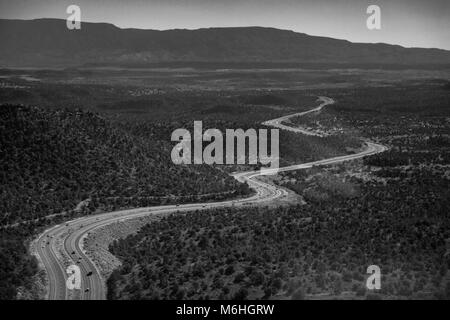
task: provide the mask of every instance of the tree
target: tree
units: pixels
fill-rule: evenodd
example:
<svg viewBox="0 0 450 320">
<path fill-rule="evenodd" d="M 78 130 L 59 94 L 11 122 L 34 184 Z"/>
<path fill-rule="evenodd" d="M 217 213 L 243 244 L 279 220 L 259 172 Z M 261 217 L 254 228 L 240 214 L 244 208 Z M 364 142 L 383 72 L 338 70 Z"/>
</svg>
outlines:
<svg viewBox="0 0 450 320">
<path fill-rule="evenodd" d="M 303 300 L 305 299 L 305 295 L 303 290 L 299 288 L 300 289 L 297 289 L 291 297 L 292 300 Z"/>
<path fill-rule="evenodd" d="M 245 300 L 247 298 L 248 294 L 248 290 L 245 288 L 240 288 L 235 294 L 233 298 L 233 300 Z"/>
</svg>

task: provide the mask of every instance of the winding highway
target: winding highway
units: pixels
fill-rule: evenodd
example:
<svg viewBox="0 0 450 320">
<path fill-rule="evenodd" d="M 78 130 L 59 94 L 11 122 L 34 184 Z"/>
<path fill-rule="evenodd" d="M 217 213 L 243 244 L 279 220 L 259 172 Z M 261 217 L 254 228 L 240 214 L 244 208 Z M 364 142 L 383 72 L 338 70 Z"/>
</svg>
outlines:
<svg viewBox="0 0 450 320">
<path fill-rule="evenodd" d="M 47 299 L 54 300 L 63 300 L 67 299 L 76 300 L 101 300 L 106 298 L 106 292 L 105 281 L 102 277 L 99 270 L 83 250 L 83 239 L 94 230 L 115 222 L 146 216 L 165 213 L 184 212 L 224 207 L 238 207 L 269 203 L 275 200 L 284 198 L 288 195 L 288 191 L 277 186 L 262 181 L 256 178 L 265 174 L 310 168 L 319 165 L 328 165 L 360 158 L 382 152 L 386 150 L 385 146 L 367 141 L 364 150 L 356 154 L 347 155 L 306 163 L 284 167 L 277 169 L 250 171 L 232 174 L 238 181 L 245 182 L 256 192 L 248 198 L 218 202 L 199 203 L 176 205 L 157 206 L 119 211 L 83 217 L 55 226 L 43 232 L 34 242 L 36 255 L 45 268 L 48 280 L 47 287 Z M 296 117 L 319 111 L 325 106 L 335 102 L 330 98 L 319 97 L 321 104 L 317 107 L 307 111 L 286 116 L 264 122 L 264 125 L 309 135 L 316 135 L 316 133 L 307 131 L 305 129 L 289 127 L 282 123 L 292 117 Z M 71 264 L 79 267 L 81 272 L 81 289 L 68 289 L 66 282 L 69 276 L 66 271 Z"/>
</svg>

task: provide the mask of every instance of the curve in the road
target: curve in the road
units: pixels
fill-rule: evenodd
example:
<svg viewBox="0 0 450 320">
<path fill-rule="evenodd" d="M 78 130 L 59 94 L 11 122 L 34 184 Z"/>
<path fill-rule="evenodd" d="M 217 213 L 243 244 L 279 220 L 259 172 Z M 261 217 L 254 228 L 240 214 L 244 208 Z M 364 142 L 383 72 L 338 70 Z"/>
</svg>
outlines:
<svg viewBox="0 0 450 320">
<path fill-rule="evenodd" d="M 94 230 L 115 222 L 156 214 L 176 212 L 181 212 L 233 206 L 237 207 L 270 202 L 287 196 L 288 192 L 284 189 L 255 178 L 264 174 L 310 168 L 314 166 L 332 164 L 356 159 L 382 152 L 386 150 L 386 146 L 366 141 L 366 149 L 359 153 L 274 169 L 261 171 L 262 170 L 243 172 L 232 174 L 237 180 L 248 183 L 250 187 L 255 190 L 255 194 L 247 198 L 217 202 L 161 206 L 126 210 L 83 217 L 74 220 L 51 228 L 42 233 L 36 240 L 36 253 L 46 270 L 48 278 L 48 289 L 47 298 L 52 300 L 71 299 L 105 299 L 106 295 L 105 282 L 96 266 L 85 253 L 82 246 L 83 240 L 86 235 Z M 320 111 L 324 106 L 334 103 L 333 99 L 325 97 L 319 97 L 321 104 L 317 107 L 307 111 L 286 116 L 264 122 L 264 125 L 309 135 L 317 135 L 316 133 L 307 131 L 303 129 L 290 127 L 282 124 L 290 118 L 302 116 L 309 113 Z M 77 264 L 81 271 L 81 290 L 68 290 L 66 286 L 67 275 L 65 268 L 71 264 Z M 88 276 L 89 271 L 93 274 Z"/>
</svg>

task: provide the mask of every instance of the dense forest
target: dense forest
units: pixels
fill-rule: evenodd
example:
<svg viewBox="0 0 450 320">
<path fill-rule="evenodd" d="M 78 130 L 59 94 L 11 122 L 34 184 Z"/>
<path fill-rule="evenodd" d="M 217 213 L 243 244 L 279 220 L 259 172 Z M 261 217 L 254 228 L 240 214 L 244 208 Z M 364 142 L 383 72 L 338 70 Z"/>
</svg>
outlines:
<svg viewBox="0 0 450 320">
<path fill-rule="evenodd" d="M 450 203 L 450 179 L 441 172 L 411 170 L 399 180 L 399 172 L 383 169 L 372 179 L 364 183 L 360 179 L 356 190 L 351 189 L 355 182 L 332 184 L 327 176 L 322 183 L 312 180 L 303 190 L 312 188 L 314 196 L 307 197 L 308 205 L 278 209 L 226 209 L 188 214 L 176 214 L 144 227 L 139 233 L 111 245 L 110 250 L 123 261 L 123 266 L 114 272 L 108 281 L 109 299 L 271 299 L 286 298 L 290 299 L 313 298 L 317 296 L 363 298 L 450 298 L 450 282 L 448 271 L 450 264 L 450 220 L 448 214 Z M 382 290 L 375 295 L 365 288 L 366 268 L 373 264 L 379 265 L 382 272 Z M 389 174 L 391 179 L 378 181 Z"/>
<path fill-rule="evenodd" d="M 27 251 L 28 242 L 41 228 L 82 215 L 103 211 L 162 204 L 216 200 L 247 195 L 250 191 L 246 185 L 237 182 L 227 174 L 236 170 L 251 169 L 247 166 L 174 166 L 170 158 L 170 151 L 174 144 L 170 140 L 171 132 L 178 127 L 192 130 L 193 121 L 203 119 L 205 128 L 257 128 L 263 128 L 262 121 L 314 106 L 317 96 L 294 92 L 262 94 L 258 92 L 183 92 L 142 89 L 136 86 L 95 84 L 71 84 L 66 82 L 67 77 L 96 77 L 88 71 L 56 71 L 45 70 L 35 72 L 32 77 L 48 78 L 49 82 L 29 81 L 28 77 L 12 76 L 0 82 L 0 98 L 3 103 L 0 110 L 1 217 L 0 215 L 2 261 L 0 283 L 0 297 L 15 298 L 18 287 L 28 285 L 30 278 L 36 271 L 36 263 Z M 281 147 L 282 164 L 318 159 L 347 152 L 345 147 L 352 143 L 359 145 L 358 139 L 353 141 L 336 138 L 309 138 L 283 132 L 281 138 L 284 142 Z"/>
<path fill-rule="evenodd" d="M 157 204 L 163 201 L 179 201 L 184 196 L 215 194 L 214 199 L 220 199 L 222 193 L 233 191 L 238 195 L 246 193 L 247 189 L 228 175 L 210 166 L 203 165 L 193 166 L 178 166 L 173 164 L 170 158 L 171 145 L 150 136 L 141 137 L 115 127 L 106 120 L 93 113 L 78 111 L 46 111 L 35 108 L 5 105 L 1 107 L 1 131 L 0 140 L 3 155 L 0 161 L 2 189 L 1 199 L 2 225 L 43 217 L 75 209 L 80 202 L 86 201 L 87 209 L 105 208 L 110 209 Z"/>
<path fill-rule="evenodd" d="M 209 91 L 183 91 L 148 89 L 129 85 L 81 84 L 68 84 L 62 81 L 56 83 L 36 82 L 31 83 L 19 78 L 13 78 L 6 82 L 7 87 L 0 87 L 0 100 L 12 104 L 23 103 L 29 105 L 38 105 L 45 109 L 59 110 L 61 105 L 71 110 L 83 109 L 98 112 L 108 120 L 144 139 L 149 136 L 154 139 L 170 143 L 171 132 L 178 128 L 185 128 L 192 133 L 194 121 L 203 120 L 203 130 L 217 128 L 223 132 L 227 129 L 270 129 L 260 123 L 280 116 L 307 110 L 317 105 L 317 94 L 308 91 L 288 90 L 276 90 L 268 92 L 251 90 Z M 299 135 L 291 132 L 280 131 L 280 162 L 282 166 L 296 163 L 321 159 L 352 152 L 351 150 L 361 146 L 361 141 L 355 136 L 344 134 L 326 137 L 316 137 Z M 43 70 L 31 74 L 38 78 L 66 77 L 93 77 L 93 81 L 97 81 L 98 76 L 87 71 L 74 70 L 56 71 Z M 228 171 L 251 168 L 233 168 L 223 168 Z M 132 73 L 129 78 L 133 79 L 137 75 Z M 239 74 L 241 78 L 251 76 Z"/>
<path fill-rule="evenodd" d="M 111 244 L 110 250 L 123 261 L 123 266 L 114 272 L 108 281 L 109 299 L 281 299 L 354 298 L 435 299 L 450 299 L 450 220 L 448 214 L 450 206 L 450 133 L 448 117 L 450 113 L 448 88 L 440 82 L 430 84 L 394 87 L 362 88 L 327 92 L 331 97 L 334 92 L 339 103 L 298 123 L 312 127 L 319 121 L 322 128 L 367 137 L 387 145 L 390 151 L 345 164 L 282 173 L 274 178 L 274 182 L 297 193 L 305 199 L 307 205 L 278 209 L 260 208 L 226 209 L 188 214 L 176 214 L 146 226 L 137 234 Z M 366 268 L 373 264 L 380 266 L 382 274 L 382 289 L 375 294 L 365 288 Z"/>
<path fill-rule="evenodd" d="M 83 215 L 108 210 L 173 203 L 216 200 L 247 195 L 251 192 L 246 185 L 237 182 L 227 173 L 251 168 L 247 166 L 175 166 L 170 159 L 171 133 L 176 127 L 192 130 L 193 120 L 203 120 L 204 128 L 264 128 L 262 121 L 309 109 L 316 104 L 317 94 L 332 97 L 338 103 L 326 107 L 321 113 L 297 119 L 295 123 L 332 134 L 325 137 L 311 137 L 285 132 L 280 133 L 282 165 L 309 161 L 355 152 L 366 138 L 385 144 L 390 150 L 382 154 L 337 167 L 322 167 L 280 174 L 273 182 L 293 190 L 306 200 L 307 205 L 281 209 L 266 208 L 228 209 L 173 215 L 146 226 L 137 234 L 112 244 L 111 251 L 123 261 L 123 266 L 114 272 L 108 282 L 109 298 L 164 299 L 209 299 L 354 297 L 359 298 L 448 298 L 450 294 L 448 267 L 450 254 L 448 233 L 450 134 L 449 126 L 450 106 L 448 81 L 418 82 L 369 87 L 360 86 L 336 89 L 261 91 L 256 90 L 188 91 L 140 87 L 139 72 L 125 79 L 118 74 L 106 80 L 89 71 L 71 70 L 58 71 L 44 70 L 30 74 L 46 81 L 32 81 L 16 76 L 0 80 L 0 100 L 5 104 L 0 107 L 0 299 L 16 299 L 18 287 L 28 286 L 37 269 L 37 263 L 27 250 L 30 239 L 45 227 Z M 383 275 L 383 289 L 376 296 L 364 290 L 365 267 L 370 264 L 380 264 Z M 155 71 L 153 82 L 179 84 L 171 77 L 163 78 Z M 263 81 L 266 76 L 249 73 L 243 81 Z M 288 75 L 286 79 L 292 82 L 298 75 Z M 120 81 L 121 85 L 106 85 L 110 81 Z M 91 83 L 79 84 L 77 78 Z M 214 79 L 206 73 L 201 77 Z"/>
<path fill-rule="evenodd" d="M 227 174 L 210 166 L 178 166 L 173 164 L 170 158 L 171 145 L 150 135 L 148 129 L 144 135 L 139 135 L 130 128 L 113 123 L 96 114 L 79 110 L 50 110 L 14 105 L 1 105 L 0 110 L 0 197 L 1 257 L 0 298 L 13 298 L 16 285 L 22 285 L 35 268 L 35 262 L 27 255 L 26 242 L 40 227 L 79 215 L 123 208 L 141 207 L 159 204 L 215 200 L 244 195 L 250 192 L 248 186 L 238 182 Z"/>
<path fill-rule="evenodd" d="M 144 227 L 138 234 L 112 244 L 111 251 L 125 263 L 109 279 L 109 299 L 173 299 L 182 298 L 193 299 L 288 298 L 311 297 L 324 293 L 338 297 L 343 292 L 350 292 L 357 297 L 365 296 L 365 268 L 372 264 L 380 265 L 384 277 L 380 297 L 413 298 L 425 297 L 450 298 L 450 283 L 447 277 L 450 262 L 448 248 L 450 221 L 448 215 L 450 182 L 441 175 L 414 174 L 403 180 L 390 180 L 388 185 L 378 184 L 363 186 L 358 197 L 333 197 L 303 206 L 275 210 L 261 209 L 222 210 L 175 215 Z"/>
</svg>

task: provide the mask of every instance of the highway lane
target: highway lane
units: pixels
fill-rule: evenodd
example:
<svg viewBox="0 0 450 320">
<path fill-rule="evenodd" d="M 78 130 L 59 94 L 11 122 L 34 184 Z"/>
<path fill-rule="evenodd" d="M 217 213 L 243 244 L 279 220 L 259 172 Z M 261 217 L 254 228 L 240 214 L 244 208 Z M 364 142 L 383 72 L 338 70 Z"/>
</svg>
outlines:
<svg viewBox="0 0 450 320">
<path fill-rule="evenodd" d="M 262 204 L 269 204 L 288 195 L 287 190 L 257 179 L 260 175 L 310 168 L 314 166 L 332 164 L 352 160 L 385 151 L 387 147 L 371 142 L 366 142 L 366 148 L 359 153 L 337 157 L 275 169 L 269 169 L 234 173 L 233 176 L 239 181 L 248 183 L 255 193 L 247 198 L 217 202 L 159 206 L 118 211 L 83 217 L 52 227 L 41 234 L 37 239 L 37 255 L 44 266 L 48 277 L 48 299 L 55 300 L 69 299 L 98 300 L 105 299 L 106 295 L 105 279 L 102 279 L 100 272 L 83 250 L 83 239 L 89 233 L 97 229 L 115 222 L 146 216 L 158 214 L 165 214 L 177 212 L 192 212 L 196 210 L 202 210 L 225 207 L 238 207 Z M 283 123 L 293 117 L 297 117 L 313 112 L 319 112 L 324 106 L 334 103 L 332 99 L 325 97 L 319 97 L 321 104 L 317 107 L 307 111 L 286 116 L 264 122 L 263 124 L 284 130 L 287 130 L 305 134 L 304 129 L 285 126 Z M 66 285 L 67 276 L 66 269 L 71 263 L 79 266 L 81 273 L 81 290 L 67 290 Z M 87 276 L 88 272 L 92 272 L 92 276 Z M 307 133 L 311 135 L 317 135 L 312 132 Z"/>
<path fill-rule="evenodd" d="M 311 131 L 298 127 L 287 126 L 282 122 L 288 122 L 291 118 L 304 116 L 304 115 L 321 111 L 323 107 L 334 103 L 334 100 L 328 97 L 320 96 L 318 100 L 323 102 L 315 108 L 306 111 L 288 115 L 278 118 L 270 120 L 263 122 L 264 125 L 271 126 L 276 128 L 306 135 L 315 136 L 322 136 L 322 134 Z"/>
</svg>

